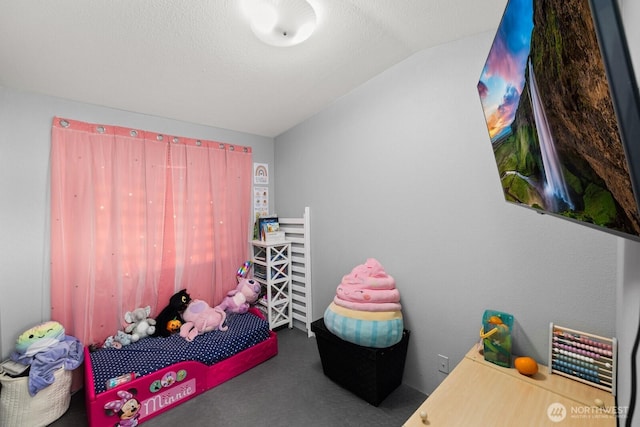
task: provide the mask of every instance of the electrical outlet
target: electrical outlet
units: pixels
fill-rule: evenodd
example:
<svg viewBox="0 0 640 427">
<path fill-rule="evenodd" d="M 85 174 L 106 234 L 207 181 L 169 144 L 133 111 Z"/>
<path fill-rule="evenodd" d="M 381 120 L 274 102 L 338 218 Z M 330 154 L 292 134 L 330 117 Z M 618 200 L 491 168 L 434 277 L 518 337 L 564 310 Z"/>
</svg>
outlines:
<svg viewBox="0 0 640 427">
<path fill-rule="evenodd" d="M 439 366 L 438 368 L 439 372 L 441 372 L 447 374 L 449 373 L 449 360 L 447 356 L 444 356 L 439 354 L 438 357 Z"/>
</svg>

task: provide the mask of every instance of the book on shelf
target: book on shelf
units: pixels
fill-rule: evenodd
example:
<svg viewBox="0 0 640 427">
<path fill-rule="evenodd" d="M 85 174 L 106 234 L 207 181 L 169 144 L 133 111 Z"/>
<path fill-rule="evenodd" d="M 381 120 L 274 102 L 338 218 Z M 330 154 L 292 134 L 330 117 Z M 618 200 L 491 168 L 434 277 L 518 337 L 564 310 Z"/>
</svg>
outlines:
<svg viewBox="0 0 640 427">
<path fill-rule="evenodd" d="M 254 271 L 253 276 L 258 279 L 267 280 L 267 273 L 268 269 L 265 266 L 254 264 Z M 269 269 L 269 279 L 277 280 L 280 279 L 285 278 L 288 271 L 287 269 L 278 270 L 274 269 Z"/>
<path fill-rule="evenodd" d="M 254 277 L 255 277 L 259 279 L 266 280 L 266 267 L 261 265 L 255 265 L 254 268 Z"/>
<path fill-rule="evenodd" d="M 258 218 L 258 228 L 260 235 L 260 240 L 264 241 L 268 240 L 266 239 L 267 233 L 279 232 L 279 221 L 277 216 L 273 216 L 271 217 L 262 217 Z"/>
</svg>

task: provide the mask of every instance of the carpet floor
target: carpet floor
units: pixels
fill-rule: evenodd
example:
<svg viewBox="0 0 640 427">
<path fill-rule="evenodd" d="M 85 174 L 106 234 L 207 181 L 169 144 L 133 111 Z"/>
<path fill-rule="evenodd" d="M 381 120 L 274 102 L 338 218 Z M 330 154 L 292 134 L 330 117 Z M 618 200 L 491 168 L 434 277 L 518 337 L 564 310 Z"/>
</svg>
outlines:
<svg viewBox="0 0 640 427">
<path fill-rule="evenodd" d="M 351 427 L 368 426 L 393 427 L 402 425 L 426 398 L 425 394 L 403 384 L 396 389 L 377 407 L 370 404 L 335 383 L 324 375 L 315 338 L 309 338 L 302 330 L 285 328 L 278 331 L 279 354 L 273 358 L 243 374 L 194 398 L 183 404 L 144 423 L 148 427 L 203 426 L 230 427 L 242 426 L 271 427 L 319 427 L 332 426 Z M 81 390 L 73 396 L 69 410 L 51 426 L 57 427 L 87 426 L 84 396 Z"/>
</svg>

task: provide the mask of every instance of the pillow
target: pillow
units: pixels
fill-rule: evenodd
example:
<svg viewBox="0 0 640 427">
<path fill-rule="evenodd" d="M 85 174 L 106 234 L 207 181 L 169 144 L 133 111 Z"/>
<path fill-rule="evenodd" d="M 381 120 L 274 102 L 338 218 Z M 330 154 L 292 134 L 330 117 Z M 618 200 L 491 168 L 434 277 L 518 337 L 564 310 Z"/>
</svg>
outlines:
<svg viewBox="0 0 640 427">
<path fill-rule="evenodd" d="M 56 345 L 60 342 L 65 339 L 65 329 L 60 323 L 53 321 L 48 321 L 31 328 L 22 333 L 18 338 L 16 342 L 16 352 L 25 356 L 30 357 L 39 352 Z"/>
</svg>

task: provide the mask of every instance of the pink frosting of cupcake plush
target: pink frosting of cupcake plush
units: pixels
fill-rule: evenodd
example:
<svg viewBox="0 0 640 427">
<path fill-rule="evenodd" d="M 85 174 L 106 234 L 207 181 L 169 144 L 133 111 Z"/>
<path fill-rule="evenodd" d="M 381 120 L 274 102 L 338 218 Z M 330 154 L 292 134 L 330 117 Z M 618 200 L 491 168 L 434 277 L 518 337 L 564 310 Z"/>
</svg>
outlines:
<svg viewBox="0 0 640 427">
<path fill-rule="evenodd" d="M 400 295 L 395 286 L 395 281 L 392 276 L 388 275 L 377 260 L 370 258 L 365 263 L 354 268 L 350 274 L 344 276 L 340 284 L 337 289 L 334 303 L 338 305 L 349 309 L 363 311 L 401 311 Z"/>
</svg>

